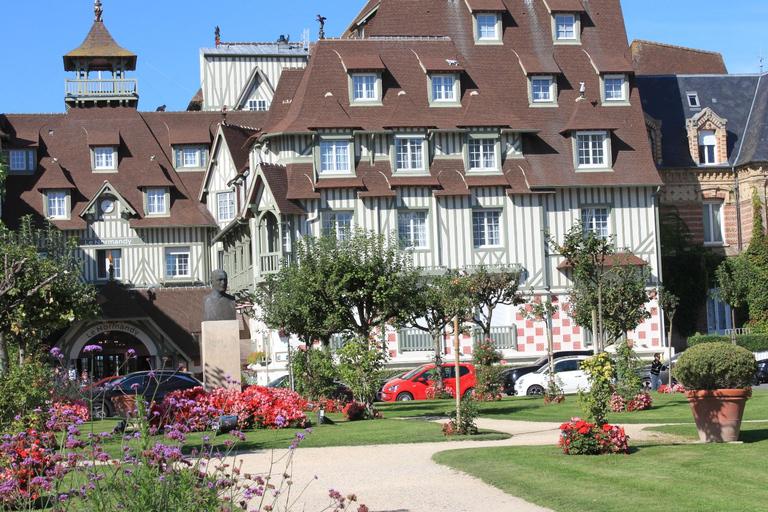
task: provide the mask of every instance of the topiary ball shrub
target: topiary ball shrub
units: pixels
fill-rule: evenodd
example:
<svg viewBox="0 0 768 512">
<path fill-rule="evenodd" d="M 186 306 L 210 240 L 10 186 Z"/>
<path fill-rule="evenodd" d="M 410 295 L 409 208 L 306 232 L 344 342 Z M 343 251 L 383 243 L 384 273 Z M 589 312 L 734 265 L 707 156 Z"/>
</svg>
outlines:
<svg viewBox="0 0 768 512">
<path fill-rule="evenodd" d="M 686 389 L 692 390 L 741 389 L 749 387 L 753 381 L 757 367 L 754 355 L 747 349 L 727 343 L 704 343 L 689 348 L 680 355 L 673 371 L 673 376 L 684 385 Z"/>
</svg>

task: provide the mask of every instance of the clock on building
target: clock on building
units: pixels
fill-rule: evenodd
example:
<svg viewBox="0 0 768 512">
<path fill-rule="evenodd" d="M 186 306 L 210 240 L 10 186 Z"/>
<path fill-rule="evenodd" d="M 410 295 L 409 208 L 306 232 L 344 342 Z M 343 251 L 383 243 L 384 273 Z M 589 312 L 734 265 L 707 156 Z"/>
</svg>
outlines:
<svg viewBox="0 0 768 512">
<path fill-rule="evenodd" d="M 108 199 L 104 199 L 106 200 L 101 201 L 100 207 L 102 212 L 106 213 L 108 214 L 113 212 L 115 208 L 115 204 L 113 200 Z"/>
</svg>

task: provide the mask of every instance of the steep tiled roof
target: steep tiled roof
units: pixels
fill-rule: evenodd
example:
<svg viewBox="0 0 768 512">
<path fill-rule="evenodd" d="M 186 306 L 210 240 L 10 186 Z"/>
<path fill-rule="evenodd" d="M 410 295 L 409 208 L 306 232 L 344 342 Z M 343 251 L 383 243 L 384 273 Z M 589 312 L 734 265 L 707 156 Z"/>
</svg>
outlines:
<svg viewBox="0 0 768 512">
<path fill-rule="evenodd" d="M 757 94 L 754 103 L 754 107 L 750 115 L 749 122 L 741 152 L 735 165 L 741 165 L 751 162 L 768 162 L 768 75 L 764 74 L 760 80 Z"/>
<path fill-rule="evenodd" d="M 764 135 L 766 93 L 763 87 L 755 100 L 755 93 L 759 81 L 764 82 L 766 77 L 761 78 L 756 75 L 668 75 L 664 76 L 638 76 L 637 80 L 646 114 L 661 122 L 662 144 L 662 167 L 687 167 L 696 166 L 690 153 L 685 122 L 707 107 L 711 108 L 718 116 L 728 120 L 726 125 L 729 165 L 734 165 L 744 139 L 745 127 L 752 110 L 752 115 L 749 132 L 739 162 L 768 160 L 768 152 L 765 148 Z M 690 107 L 687 97 L 688 92 L 697 92 L 700 107 Z"/>
<path fill-rule="evenodd" d="M 197 199 L 203 172 L 177 172 L 174 167 L 173 144 L 196 143 L 210 145 L 213 133 L 222 119 L 219 112 L 140 112 L 130 108 L 95 109 L 73 109 L 65 114 L 11 114 L 0 116 L 0 124 L 10 136 L 5 148 L 37 148 L 37 167 L 32 176 L 10 175 L 6 181 L 7 193 L 5 203 L 6 223 L 12 226 L 21 216 L 29 214 L 41 221 L 45 212 L 40 189 L 71 188 L 71 219 L 53 221 L 61 229 L 81 229 L 86 227 L 86 221 L 78 216 L 99 191 L 106 180 L 140 215 L 130 221 L 132 227 L 213 226 L 217 224 L 206 208 Z M 169 216 L 152 218 L 143 216 L 143 187 L 168 186 L 171 198 Z M 118 172 L 93 173 L 90 148 L 95 145 L 118 145 Z M 262 112 L 231 112 L 227 120 L 247 125 L 262 124 L 267 115 Z M 235 158 L 247 158 L 247 152 L 237 151 Z"/>
<path fill-rule="evenodd" d="M 631 53 L 633 65 L 636 75 L 708 74 L 727 74 L 726 66 L 720 53 L 700 50 L 640 40 L 633 40 L 631 44 Z"/>
<path fill-rule="evenodd" d="M 380 0 L 374 16 L 368 18 L 364 39 L 322 40 L 315 45 L 307 70 L 293 75 L 291 83 L 278 86 L 281 115 L 272 115 L 264 133 L 303 133 L 335 128 L 375 131 L 408 127 L 447 129 L 466 127 L 499 127 L 523 133 L 523 158 L 514 167 L 515 181 L 535 190 L 574 186 L 659 185 L 661 181 L 650 155 L 640 101 L 633 77 L 619 0 L 601 0 L 558 2 L 499 0 L 508 10 L 502 16 L 504 27 L 502 45 L 479 45 L 474 42 L 472 19 L 467 3 L 438 0 Z M 612 129 L 613 173 L 575 173 L 569 129 Z M 348 85 L 349 79 L 339 56 L 346 60 L 354 56 L 377 56 L 387 69 L 382 72 L 382 101 L 380 106 L 350 106 Z M 461 84 L 460 107 L 436 108 L 429 105 L 425 60 L 434 70 L 459 72 Z M 533 71 L 559 74 L 557 108 L 530 108 L 525 65 Z M 552 40 L 551 15 L 546 5 L 554 10 L 583 11 L 580 45 L 555 45 Z M 596 71 L 629 73 L 629 106 L 590 106 L 600 100 L 600 77 Z M 309 198 L 317 194 L 310 181 L 314 175 L 310 164 L 288 165 L 289 198 Z M 457 161 L 452 172 L 435 166 L 444 166 L 446 161 L 435 161 L 430 172 L 443 184 L 434 193 L 466 190 L 461 162 Z M 585 82 L 587 102 L 577 102 L 579 83 Z M 366 170 L 358 163 L 357 176 Z M 376 8 L 372 2 L 365 7 L 369 10 Z M 296 170 L 300 177 L 289 177 Z"/>
<path fill-rule="evenodd" d="M 136 66 L 136 55 L 129 51 L 119 46 L 101 21 L 95 21 L 91 29 L 82 44 L 77 48 L 69 52 L 63 56 L 65 71 L 76 71 L 75 61 L 81 58 L 95 59 L 102 58 L 122 58 L 126 59 L 126 70 L 134 70 Z"/>
</svg>

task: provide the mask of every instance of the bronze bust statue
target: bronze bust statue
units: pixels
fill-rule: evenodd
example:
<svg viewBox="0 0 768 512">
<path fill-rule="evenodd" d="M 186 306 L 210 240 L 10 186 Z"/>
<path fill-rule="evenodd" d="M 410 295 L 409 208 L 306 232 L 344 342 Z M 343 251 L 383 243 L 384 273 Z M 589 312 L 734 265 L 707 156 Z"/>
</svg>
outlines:
<svg viewBox="0 0 768 512">
<path fill-rule="evenodd" d="M 226 272 L 222 270 L 218 269 L 212 272 L 211 277 L 211 282 L 212 290 L 210 294 L 204 297 L 203 303 L 204 309 L 204 316 L 203 321 L 236 320 L 235 297 L 226 293 L 228 281 Z"/>
</svg>

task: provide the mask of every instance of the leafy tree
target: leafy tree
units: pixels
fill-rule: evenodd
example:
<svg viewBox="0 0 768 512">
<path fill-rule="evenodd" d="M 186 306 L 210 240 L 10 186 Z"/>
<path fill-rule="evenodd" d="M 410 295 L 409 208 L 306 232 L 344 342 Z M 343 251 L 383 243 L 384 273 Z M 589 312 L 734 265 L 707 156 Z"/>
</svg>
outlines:
<svg viewBox="0 0 768 512">
<path fill-rule="evenodd" d="M 529 300 L 523 307 L 519 308 L 519 312 L 525 319 L 543 323 L 546 331 L 548 346 L 549 382 L 555 384 L 553 357 L 553 342 L 551 328 L 551 320 L 559 309 L 559 305 L 550 298 L 542 302 L 541 297 L 534 296 L 533 291 L 531 291 Z"/>
<path fill-rule="evenodd" d="M 622 256 L 617 255 L 615 265 L 610 268 L 604 289 L 603 312 L 604 328 L 606 332 L 614 342 L 622 337 L 626 338 L 629 331 L 633 330 L 645 320 L 651 317 L 650 312 L 644 307 L 650 299 L 646 286 L 648 279 L 648 272 L 647 265 L 639 266 L 632 265 Z"/>
<path fill-rule="evenodd" d="M 524 302 L 523 295 L 518 291 L 522 274 L 521 269 L 508 267 L 492 268 L 481 266 L 475 271 L 467 274 L 468 297 L 472 308 L 470 319 L 482 329 L 484 339 L 490 339 L 492 319 L 495 308 L 500 305 L 518 305 Z"/>
<path fill-rule="evenodd" d="M 349 339 L 336 353 L 339 360 L 338 368 L 341 379 L 349 387 L 354 399 L 360 402 L 365 408 L 366 412 L 365 416 L 369 419 L 377 417 L 376 411 L 373 403 L 381 382 L 382 373 L 388 357 L 383 343 L 372 336 L 364 340 L 357 339 L 352 333 L 346 333 Z"/>
<path fill-rule="evenodd" d="M 736 310 L 747 305 L 750 288 L 751 278 L 751 272 L 749 259 L 743 254 L 736 257 L 723 260 L 716 271 L 717 293 L 717 298 L 727 304 L 731 307 L 732 328 L 731 340 L 734 345 L 736 344 Z"/>
<path fill-rule="evenodd" d="M 8 365 L 8 342 L 14 343 L 19 348 L 19 361 L 23 364 L 28 347 L 41 343 L 56 330 L 66 326 L 75 318 L 87 320 L 95 317 L 98 312 L 95 289 L 81 280 L 81 264 L 76 256 L 77 242 L 51 226 L 40 229 L 33 226 L 31 218 L 25 216 L 18 231 L 0 230 L 0 251 L 3 255 L 3 275 L 0 281 L 0 375 L 6 372 Z"/>
<path fill-rule="evenodd" d="M 752 281 L 755 285 L 750 287 L 747 296 L 749 312 L 750 325 L 758 331 L 765 331 L 768 327 L 768 286 L 765 285 L 768 281 L 768 238 L 763 227 L 762 210 L 763 206 L 758 196 L 757 189 L 753 188 L 752 202 L 753 216 L 752 234 L 746 256 L 749 261 L 750 272 Z"/>
<path fill-rule="evenodd" d="M 443 374 L 440 370 L 442 363 L 441 341 L 444 337 L 446 328 L 452 321 L 454 316 L 464 317 L 469 309 L 467 294 L 468 288 L 467 281 L 455 270 L 449 270 L 444 274 L 433 276 L 423 276 L 417 280 L 413 306 L 411 310 L 399 314 L 403 321 L 413 327 L 429 334 L 433 340 L 434 350 L 433 361 L 437 369 L 434 376 L 438 388 L 443 388 Z"/>
<path fill-rule="evenodd" d="M 336 385 L 334 381 L 337 377 L 337 369 L 334 363 L 332 355 L 327 351 L 314 349 L 311 345 L 304 349 L 292 350 L 290 359 L 291 371 L 294 376 L 295 391 L 311 400 L 316 400 L 322 397 L 331 398 L 336 390 Z"/>
</svg>

